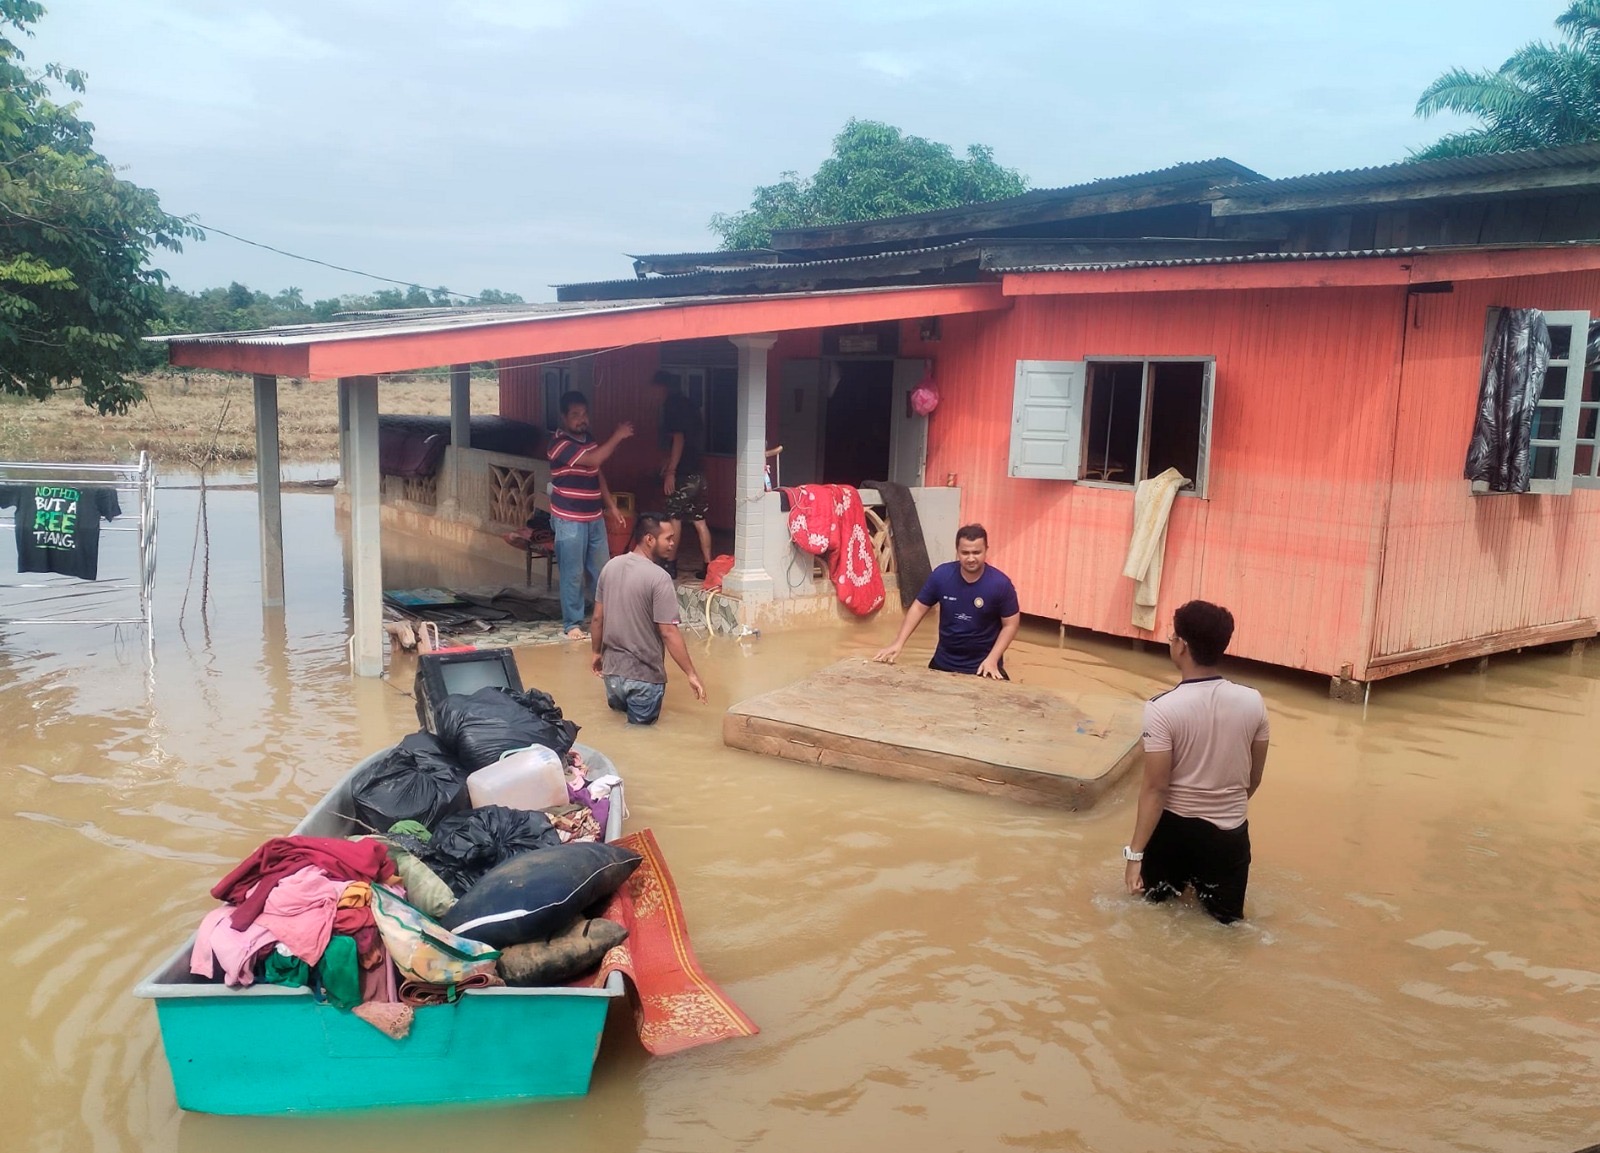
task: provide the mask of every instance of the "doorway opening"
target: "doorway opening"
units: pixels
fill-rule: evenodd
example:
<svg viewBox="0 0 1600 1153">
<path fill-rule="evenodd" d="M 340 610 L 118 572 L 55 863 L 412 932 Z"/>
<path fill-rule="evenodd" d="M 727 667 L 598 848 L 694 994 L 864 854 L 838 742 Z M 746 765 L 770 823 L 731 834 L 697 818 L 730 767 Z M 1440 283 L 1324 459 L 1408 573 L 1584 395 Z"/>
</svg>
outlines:
<svg viewBox="0 0 1600 1153">
<path fill-rule="evenodd" d="M 822 472 L 823 483 L 860 486 L 864 480 L 888 478 L 890 472 L 891 426 L 894 391 L 894 360 L 885 359 L 864 360 L 836 360 L 826 363 L 830 382 L 836 373 L 838 382 L 830 389 L 825 406 Z"/>
</svg>

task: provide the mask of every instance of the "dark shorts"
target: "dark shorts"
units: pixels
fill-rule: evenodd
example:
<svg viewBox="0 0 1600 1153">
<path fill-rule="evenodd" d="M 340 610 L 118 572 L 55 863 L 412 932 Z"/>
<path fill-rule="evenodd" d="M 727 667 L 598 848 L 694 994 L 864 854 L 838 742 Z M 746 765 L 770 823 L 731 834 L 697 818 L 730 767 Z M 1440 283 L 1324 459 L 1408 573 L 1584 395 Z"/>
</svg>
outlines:
<svg viewBox="0 0 1600 1153">
<path fill-rule="evenodd" d="M 965 669 L 959 669 L 940 663 L 936 653 L 934 658 L 929 660 L 928 668 L 934 670 L 961 674 L 976 675 L 979 668 Z M 1009 677 L 1005 669 L 1003 657 L 998 663 L 998 670 L 1002 679 L 1009 681 Z"/>
<path fill-rule="evenodd" d="M 1235 829 L 1225 830 L 1202 818 L 1184 817 L 1165 810 L 1146 846 L 1141 870 L 1147 899 L 1158 902 L 1181 893 L 1191 884 L 1201 905 L 1207 913 L 1224 925 L 1243 918 L 1251 855 L 1247 821 Z"/>
<path fill-rule="evenodd" d="M 668 518 L 675 520 L 704 521 L 708 515 L 708 498 L 706 481 L 702 474 L 692 473 L 681 478 L 678 486 L 672 494 L 667 497 L 665 510 Z"/>
</svg>

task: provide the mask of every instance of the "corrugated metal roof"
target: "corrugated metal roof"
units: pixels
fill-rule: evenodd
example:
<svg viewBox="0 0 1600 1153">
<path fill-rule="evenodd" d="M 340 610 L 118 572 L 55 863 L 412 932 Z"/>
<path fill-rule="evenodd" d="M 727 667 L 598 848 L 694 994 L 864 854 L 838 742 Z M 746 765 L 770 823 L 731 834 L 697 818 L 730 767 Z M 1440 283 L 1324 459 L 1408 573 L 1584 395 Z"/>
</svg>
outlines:
<svg viewBox="0 0 1600 1153">
<path fill-rule="evenodd" d="M 1085 271 L 1280 262 L 1291 262 L 1369 258 L 1389 258 L 1414 254 L 1431 250 L 1424 246 L 1394 248 L 1317 252 L 1267 252 L 1245 255 L 1177 258 L 1086 263 L 1037 264 L 1022 266 L 1003 266 L 999 264 L 985 264 L 986 271 L 1011 273 L 1070 271 Z"/>
<path fill-rule="evenodd" d="M 1265 252 L 1243 255 L 1228 255 L 1105 262 L 1034 264 L 1008 266 L 987 262 L 983 266 L 985 271 L 1015 273 L 1152 268 L 1378 258 L 1391 258 L 1426 253 L 1446 253 L 1584 248 L 1600 247 L 1600 240 L 1582 240 L 1538 243 L 1463 245 L 1422 245 L 1376 249 L 1303 252 Z"/>
<path fill-rule="evenodd" d="M 914 291 L 923 286 L 861 286 L 849 289 L 737 295 L 710 295 L 567 302 L 548 302 L 491 309 L 439 308 L 377 312 L 356 319 L 233 332 L 167 334 L 143 338 L 153 343 L 182 343 L 275 346 L 309 345 L 331 340 L 374 338 L 547 321 L 586 315 L 756 301 Z M 925 286 L 931 289 L 947 286 Z"/>
<path fill-rule="evenodd" d="M 753 259 L 762 258 L 781 258 L 783 253 L 766 247 L 754 249 L 723 249 L 711 251 L 643 254 L 623 253 L 630 259 L 643 262 L 662 261 L 690 261 L 695 260 L 718 261 L 740 257 Z"/>
<path fill-rule="evenodd" d="M 756 263 L 740 266 L 712 268 L 682 273 L 652 276 L 647 278 L 631 277 L 591 282 L 575 282 L 552 286 L 561 289 L 581 289 L 607 287 L 624 284 L 648 286 L 683 281 L 699 276 L 735 274 L 745 271 L 764 274 L 876 262 L 952 251 L 963 248 L 977 248 L 981 242 L 962 239 L 948 243 L 868 254 L 790 262 Z M 581 302 L 570 302 L 568 307 L 581 306 Z"/>
<path fill-rule="evenodd" d="M 1421 182 L 1456 177 L 1469 177 L 1548 169 L 1562 166 L 1600 163 L 1600 143 L 1588 143 L 1557 148 L 1539 149 L 1432 160 L 1410 161 L 1384 166 L 1325 172 L 1238 185 L 1218 192 L 1219 197 L 1234 198 L 1302 191 L 1343 190 L 1360 187 Z"/>
<path fill-rule="evenodd" d="M 914 221 L 934 223 L 979 211 L 1044 202 L 1064 201 L 1138 188 L 1205 180 L 1230 183 L 1231 187 L 1268 180 L 1264 175 L 1226 158 L 1220 157 L 1202 161 L 1186 162 L 1166 168 L 1096 180 L 1076 185 L 1033 190 L 1014 197 L 912 214 L 773 231 L 773 246 L 780 248 L 805 248 L 805 236 L 834 229 L 894 225 Z"/>
<path fill-rule="evenodd" d="M 1102 178 L 1080 184 L 1047 189 L 1032 190 L 1011 201 L 1095 194 L 1128 188 L 1205 179 L 1239 178 L 1248 183 L 1269 180 L 1266 176 L 1223 156 L 1200 161 L 1184 162 L 1165 168 L 1114 177 Z"/>
<path fill-rule="evenodd" d="M 517 324 L 583 314 L 659 307 L 687 302 L 681 299 L 669 301 L 647 299 L 562 303 L 548 303 L 492 309 L 432 308 L 352 314 L 349 319 L 246 331 L 164 335 L 145 338 L 157 342 L 229 343 L 291 346 L 341 338 L 359 338 L 453 330 L 457 328 Z"/>
</svg>

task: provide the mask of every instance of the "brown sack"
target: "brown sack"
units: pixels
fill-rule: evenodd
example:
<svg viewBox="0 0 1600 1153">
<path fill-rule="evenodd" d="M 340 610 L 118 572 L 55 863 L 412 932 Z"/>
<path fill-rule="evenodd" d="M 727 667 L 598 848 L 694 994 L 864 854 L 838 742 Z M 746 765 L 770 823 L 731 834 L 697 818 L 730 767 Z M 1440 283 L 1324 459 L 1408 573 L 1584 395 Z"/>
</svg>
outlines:
<svg viewBox="0 0 1600 1153">
<path fill-rule="evenodd" d="M 617 922 L 597 918 L 577 921 L 563 933 L 547 941 L 520 944 L 503 949 L 497 965 L 507 985 L 522 987 L 559 985 L 597 967 L 607 951 L 627 940 L 627 930 Z"/>
</svg>

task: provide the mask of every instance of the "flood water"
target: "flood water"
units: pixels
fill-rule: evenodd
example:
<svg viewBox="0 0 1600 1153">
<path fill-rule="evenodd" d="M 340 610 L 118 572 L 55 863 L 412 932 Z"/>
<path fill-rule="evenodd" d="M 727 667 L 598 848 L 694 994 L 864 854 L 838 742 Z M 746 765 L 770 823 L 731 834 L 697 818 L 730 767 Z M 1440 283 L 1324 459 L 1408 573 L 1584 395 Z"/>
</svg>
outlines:
<svg viewBox="0 0 1600 1153">
<path fill-rule="evenodd" d="M 347 675 L 342 563 L 328 494 L 286 493 L 287 608 L 269 615 L 259 605 L 254 493 L 214 490 L 208 496 L 209 569 L 195 552 L 198 493 L 163 489 L 154 675 L 147 675 L 137 628 L 0 625 L 0 828 L 2 832 L 0 1149 L 37 1151 L 558 1149 L 682 1151 L 735 1150 L 1571 1150 L 1600 1139 L 1600 925 L 1593 879 L 1600 874 L 1600 658 L 1536 655 L 1379 685 L 1367 710 L 1328 702 L 1323 681 L 1241 669 L 1269 697 L 1272 759 L 1250 815 L 1256 856 L 1246 925 L 1223 929 L 1188 906 L 1143 907 L 1122 894 L 1120 849 L 1133 825 L 1132 781 L 1079 815 L 793 764 L 723 748 L 719 720 L 727 705 L 888 641 L 895 624 L 691 643 L 712 700 L 699 707 L 675 680 L 659 727 L 632 731 L 606 710 L 581 647 L 522 650 L 523 680 L 549 690 L 629 778 L 630 828 L 653 827 L 675 874 L 701 962 L 763 1029 L 760 1036 L 650 1060 L 615 1011 L 587 1099 L 492 1108 L 269 1119 L 210 1118 L 177 1110 L 152 1007 L 129 993 L 211 908 L 208 887 L 264 838 L 284 832 L 355 760 L 416 728 L 405 663 L 390 682 Z M 1058 650 L 1054 629 L 1029 627 L 1007 661 L 1015 678 L 1039 686 L 1089 676 L 1116 690 L 1148 695 L 1172 679 L 1164 655 L 1091 639 Z M 388 584 L 456 579 L 396 545 Z M 130 568 L 131 539 L 106 540 L 101 575 Z M 0 615 L 11 617 L 32 592 L 5 587 Z M 111 611 L 93 597 L 51 611 Z M 520 581 L 519 565 L 487 578 Z"/>
</svg>

